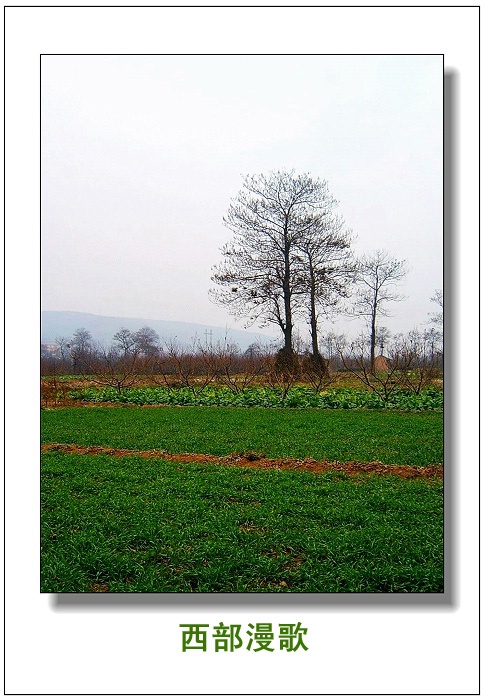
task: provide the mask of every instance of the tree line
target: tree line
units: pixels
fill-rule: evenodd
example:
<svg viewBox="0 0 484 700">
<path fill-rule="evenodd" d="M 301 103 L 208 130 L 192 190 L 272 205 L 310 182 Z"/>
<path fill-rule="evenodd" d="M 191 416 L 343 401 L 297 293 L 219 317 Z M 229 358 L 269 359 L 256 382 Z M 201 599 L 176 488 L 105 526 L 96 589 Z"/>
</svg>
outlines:
<svg viewBox="0 0 484 700">
<path fill-rule="evenodd" d="M 42 394 L 44 402 L 55 401 L 59 392 L 69 393 L 70 385 L 57 381 L 60 376 L 75 375 L 95 385 L 115 388 L 118 393 L 127 388 L 144 385 L 159 385 L 171 390 L 183 387 L 196 394 L 211 385 L 224 386 L 237 393 L 252 386 L 268 386 L 279 389 L 284 397 L 296 383 L 304 383 L 319 392 L 334 384 L 342 372 L 359 380 L 366 388 L 376 392 L 386 401 L 395 390 L 402 388 L 418 394 L 440 376 L 442 368 L 442 354 L 439 334 L 434 329 L 397 335 L 390 339 L 384 328 L 376 336 L 384 338 L 387 345 L 383 367 L 377 364 L 372 368 L 368 360 L 367 340 L 364 334 L 355 340 L 349 340 L 343 335 L 331 332 L 321 336 L 319 348 L 324 363 L 314 364 L 310 345 L 296 343 L 292 364 L 282 366 L 277 348 L 269 345 L 253 344 L 243 352 L 227 339 L 208 345 L 194 339 L 190 345 L 183 345 L 174 341 L 161 342 L 154 330 L 146 327 L 135 333 L 123 327 L 116 333 L 108 347 L 95 342 L 87 329 L 79 328 L 70 339 L 58 338 L 55 350 L 43 347 L 41 365 L 43 379 Z"/>
<path fill-rule="evenodd" d="M 431 299 L 440 309 L 428 318 L 434 328 L 393 337 L 379 322 L 388 314 L 388 303 L 404 299 L 397 287 L 408 274 L 408 263 L 381 249 L 357 258 L 352 249 L 354 235 L 346 226 L 326 181 L 304 174 L 284 170 L 246 177 L 241 190 L 231 202 L 224 220 L 234 237 L 222 248 L 222 261 L 213 268 L 211 298 L 237 318 L 245 318 L 247 326 L 257 323 L 261 326 L 276 325 L 283 338 L 282 347 L 251 347 L 245 354 L 227 340 L 212 347 L 195 340 L 190 347 L 183 347 L 172 341 L 162 343 L 153 328 L 144 327 L 135 332 L 121 327 L 107 348 L 95 343 L 87 329 L 78 329 L 71 338 L 56 338 L 56 351 L 42 350 L 43 373 L 64 373 L 81 374 L 100 377 L 99 381 L 120 387 L 135 383 L 141 375 L 173 377 L 188 385 L 194 377 L 206 376 L 206 381 L 227 381 L 235 387 L 233 376 L 239 374 L 239 382 L 261 374 L 271 377 L 283 377 L 286 383 L 304 375 L 312 385 L 323 387 L 333 368 L 353 372 L 368 384 L 384 368 L 386 372 L 419 366 L 434 369 L 442 363 L 443 296 L 439 289 Z M 366 329 L 357 339 L 349 341 L 342 335 L 321 332 L 321 322 L 337 314 L 366 319 Z M 301 343 L 296 331 L 296 320 L 302 320 L 308 328 L 309 344 Z M 382 357 L 385 352 L 385 364 L 376 364 L 378 347 Z"/>
</svg>

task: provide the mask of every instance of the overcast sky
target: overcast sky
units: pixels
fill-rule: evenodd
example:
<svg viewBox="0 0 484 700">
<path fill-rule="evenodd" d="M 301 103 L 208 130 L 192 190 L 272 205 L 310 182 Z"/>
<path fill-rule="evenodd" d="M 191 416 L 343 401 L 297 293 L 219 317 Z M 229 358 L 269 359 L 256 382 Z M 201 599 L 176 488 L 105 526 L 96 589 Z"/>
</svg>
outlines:
<svg viewBox="0 0 484 700">
<path fill-rule="evenodd" d="M 408 298 L 393 307 L 394 316 L 380 321 L 394 332 L 424 326 L 428 313 L 436 309 L 429 299 L 442 284 L 443 247 L 442 190 L 442 56 L 80 56 L 42 56 L 42 307 L 46 310 L 80 311 L 104 315 L 184 321 L 241 328 L 226 311 L 209 301 L 211 267 L 221 261 L 220 247 L 232 237 L 221 221 L 231 200 L 241 188 L 243 176 L 283 168 L 309 173 L 328 182 L 330 192 L 339 202 L 338 211 L 357 237 L 355 248 L 357 254 L 383 248 L 409 264 L 411 271 L 401 290 Z M 338 320 L 321 328 L 357 333 L 359 325 Z M 278 335 L 275 327 L 263 332 Z"/>
</svg>

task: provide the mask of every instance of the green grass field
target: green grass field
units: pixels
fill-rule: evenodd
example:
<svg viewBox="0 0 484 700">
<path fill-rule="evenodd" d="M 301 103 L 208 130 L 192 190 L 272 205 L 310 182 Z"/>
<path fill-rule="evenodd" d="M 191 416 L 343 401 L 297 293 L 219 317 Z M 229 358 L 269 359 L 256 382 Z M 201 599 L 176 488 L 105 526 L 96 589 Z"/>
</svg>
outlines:
<svg viewBox="0 0 484 700">
<path fill-rule="evenodd" d="M 394 476 L 350 476 L 337 472 L 317 474 L 296 471 L 262 470 L 204 464 L 180 464 L 157 459 L 46 452 L 42 458 L 42 592 L 65 592 L 441 592 L 443 588 L 443 500 L 441 479 L 404 479 Z M 193 407 L 135 408 L 83 407 L 42 411 L 42 442 L 68 443 L 137 449 L 164 449 L 174 453 L 191 452 L 224 455 L 251 450 L 277 457 L 304 457 L 385 462 L 391 464 L 428 465 L 442 462 L 442 414 L 421 412 L 417 414 L 377 411 L 204 408 Z"/>
<path fill-rule="evenodd" d="M 164 449 L 172 453 L 189 452 L 223 455 L 250 450 L 263 453 L 272 457 L 313 457 L 317 459 L 376 461 L 391 464 L 425 465 L 442 463 L 442 414 L 431 412 L 407 413 L 394 411 L 239 408 L 186 407 L 120 408 L 86 407 L 49 410 L 42 412 L 42 441 L 139 449 Z"/>
</svg>

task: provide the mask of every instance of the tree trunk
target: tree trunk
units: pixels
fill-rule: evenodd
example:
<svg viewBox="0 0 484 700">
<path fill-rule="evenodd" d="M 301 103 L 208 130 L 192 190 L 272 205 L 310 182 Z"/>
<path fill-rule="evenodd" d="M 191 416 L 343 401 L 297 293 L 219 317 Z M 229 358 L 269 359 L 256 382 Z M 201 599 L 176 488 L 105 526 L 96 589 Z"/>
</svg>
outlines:
<svg viewBox="0 0 484 700">
<path fill-rule="evenodd" d="M 371 372 L 375 372 L 375 359 L 376 337 L 376 327 L 377 305 L 377 299 L 376 294 L 373 301 L 372 313 L 371 318 L 371 325 L 370 348 L 370 368 Z"/>
<path fill-rule="evenodd" d="M 293 328 L 291 302 L 290 275 L 290 259 L 289 255 L 290 251 L 290 246 L 287 234 L 287 224 L 286 222 L 285 231 L 284 267 L 283 291 L 285 320 L 284 329 L 284 351 L 289 355 L 292 351 L 292 336 Z"/>
<path fill-rule="evenodd" d="M 312 346 L 312 353 L 314 360 L 320 356 L 318 344 L 317 315 L 316 312 L 316 287 L 314 269 L 311 259 L 309 261 L 310 285 L 310 327 Z"/>
<path fill-rule="evenodd" d="M 292 324 L 286 324 L 284 330 L 284 349 L 287 354 L 290 354 L 292 350 Z"/>
</svg>

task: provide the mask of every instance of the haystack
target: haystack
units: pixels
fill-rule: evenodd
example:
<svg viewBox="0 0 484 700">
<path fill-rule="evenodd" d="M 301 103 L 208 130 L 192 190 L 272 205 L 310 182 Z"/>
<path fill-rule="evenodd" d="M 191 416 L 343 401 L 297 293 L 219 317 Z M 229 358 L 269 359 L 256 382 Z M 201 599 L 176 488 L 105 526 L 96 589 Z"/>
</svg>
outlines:
<svg viewBox="0 0 484 700">
<path fill-rule="evenodd" d="M 390 360 L 384 356 L 380 355 L 375 358 L 375 362 L 374 365 L 375 371 L 385 371 L 385 372 L 389 371 L 390 365 Z"/>
</svg>

